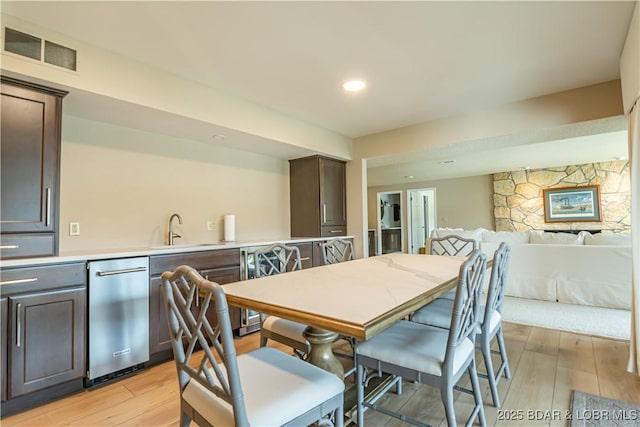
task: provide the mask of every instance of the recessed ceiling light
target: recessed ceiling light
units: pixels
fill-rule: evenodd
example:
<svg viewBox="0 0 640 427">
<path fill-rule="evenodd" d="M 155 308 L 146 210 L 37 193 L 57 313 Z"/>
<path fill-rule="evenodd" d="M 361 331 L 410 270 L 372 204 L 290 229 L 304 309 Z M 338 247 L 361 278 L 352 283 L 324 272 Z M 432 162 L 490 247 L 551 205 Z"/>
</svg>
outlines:
<svg viewBox="0 0 640 427">
<path fill-rule="evenodd" d="M 360 80 L 352 80 L 344 83 L 343 83 L 342 87 L 345 91 L 354 92 L 360 91 L 364 89 L 366 87 L 366 83 L 364 81 Z"/>
<path fill-rule="evenodd" d="M 413 175 L 405 175 L 404 178 L 409 179 L 413 179 Z"/>
<path fill-rule="evenodd" d="M 452 164 L 456 162 L 455 160 L 451 159 L 449 160 L 444 160 L 437 163 L 439 164 Z"/>
<path fill-rule="evenodd" d="M 225 135 L 219 134 L 215 134 L 211 137 L 214 139 L 221 140 L 226 138 Z"/>
</svg>

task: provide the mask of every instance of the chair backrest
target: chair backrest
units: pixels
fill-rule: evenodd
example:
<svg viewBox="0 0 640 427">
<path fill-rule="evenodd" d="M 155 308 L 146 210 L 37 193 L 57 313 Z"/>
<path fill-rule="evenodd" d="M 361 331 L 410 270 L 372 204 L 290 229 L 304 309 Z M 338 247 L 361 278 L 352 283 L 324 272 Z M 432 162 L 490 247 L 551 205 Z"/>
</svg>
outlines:
<svg viewBox="0 0 640 427">
<path fill-rule="evenodd" d="M 295 246 L 290 246 L 280 243 L 276 243 L 262 249 L 256 250 L 254 254 L 255 271 L 256 278 L 298 270 L 302 268 L 300 253 L 299 248 Z"/>
<path fill-rule="evenodd" d="M 494 312 L 502 313 L 502 311 L 507 275 L 509 267 L 511 252 L 511 248 L 506 242 L 502 242 L 494 253 L 492 269 L 489 283 L 483 323 L 483 330 L 491 324 L 490 319 Z"/>
<path fill-rule="evenodd" d="M 354 251 L 352 242 L 348 240 L 338 239 L 334 239 L 322 244 L 323 250 L 324 265 L 338 263 L 355 259 L 354 258 Z"/>
<path fill-rule="evenodd" d="M 236 425 L 249 425 L 240 380 L 226 296 L 220 285 L 206 280 L 195 270 L 188 266 L 180 266 L 173 272 L 162 273 L 162 288 L 174 357 L 178 373 L 181 394 L 190 381 L 196 381 L 216 396 L 232 406 Z M 206 314 L 210 317 L 215 313 L 217 323 L 213 328 Z M 224 363 L 218 365 L 215 355 Z M 196 350 L 196 344 L 200 345 L 202 352 Z"/>
<path fill-rule="evenodd" d="M 445 357 L 445 364 L 452 366 L 454 362 L 456 348 L 466 339 L 470 339 L 471 344 L 475 342 L 475 336 L 479 330 L 480 322 L 480 306 L 482 301 L 480 297 L 486 269 L 486 255 L 480 252 L 480 250 L 474 250 L 460 268 L 449 333 L 447 349 Z"/>
<path fill-rule="evenodd" d="M 431 238 L 430 243 L 430 254 L 435 255 L 458 256 L 469 256 L 474 250 L 479 249 L 479 244 L 476 240 L 453 235 L 447 235 L 447 236 Z"/>
</svg>

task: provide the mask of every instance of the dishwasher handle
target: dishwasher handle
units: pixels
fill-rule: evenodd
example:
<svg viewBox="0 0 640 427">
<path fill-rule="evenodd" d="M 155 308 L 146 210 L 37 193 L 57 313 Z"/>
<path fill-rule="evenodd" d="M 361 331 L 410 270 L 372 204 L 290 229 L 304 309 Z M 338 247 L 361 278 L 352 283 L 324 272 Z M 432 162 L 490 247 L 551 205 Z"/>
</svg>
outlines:
<svg viewBox="0 0 640 427">
<path fill-rule="evenodd" d="M 96 272 L 98 276 L 108 276 L 120 274 L 124 274 L 138 272 L 142 272 L 147 271 L 146 267 L 141 266 L 141 267 L 130 268 L 126 269 L 113 270 L 105 271 L 98 271 Z"/>
</svg>

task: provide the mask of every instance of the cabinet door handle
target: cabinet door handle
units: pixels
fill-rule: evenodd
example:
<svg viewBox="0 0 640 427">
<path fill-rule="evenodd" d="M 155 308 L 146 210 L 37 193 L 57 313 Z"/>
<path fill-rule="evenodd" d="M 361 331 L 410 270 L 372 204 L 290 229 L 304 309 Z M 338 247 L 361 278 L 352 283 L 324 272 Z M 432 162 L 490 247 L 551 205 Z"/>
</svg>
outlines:
<svg viewBox="0 0 640 427">
<path fill-rule="evenodd" d="M 17 347 L 21 347 L 21 328 L 22 330 L 21 321 L 21 312 L 22 304 L 18 303 L 16 307 L 16 345 Z"/>
<path fill-rule="evenodd" d="M 323 204 L 323 221 L 321 222 L 326 223 L 327 219 L 326 221 L 326 204 Z"/>
<path fill-rule="evenodd" d="M 342 230 L 331 230 L 328 232 L 333 233 L 341 233 L 344 231 Z"/>
<path fill-rule="evenodd" d="M 47 188 L 46 191 L 46 220 L 45 224 L 46 226 L 50 226 L 51 220 L 51 188 Z"/>
<path fill-rule="evenodd" d="M 310 260 L 310 257 L 302 257 L 301 256 L 300 261 L 303 261 Z"/>
<path fill-rule="evenodd" d="M 19 247 L 19 245 L 0 245 L 0 249 L 4 250 L 9 249 L 18 249 Z"/>
<path fill-rule="evenodd" d="M 123 269 L 119 270 L 103 271 L 98 271 L 97 274 L 99 276 L 107 276 L 111 275 L 124 274 L 138 272 L 143 272 L 147 270 L 146 267 L 135 267 L 137 268 Z"/>
<path fill-rule="evenodd" d="M 34 282 L 38 280 L 38 278 L 27 278 L 25 279 L 20 279 L 4 281 L 0 281 L 0 285 L 4 285 L 15 284 L 25 283 Z"/>
</svg>

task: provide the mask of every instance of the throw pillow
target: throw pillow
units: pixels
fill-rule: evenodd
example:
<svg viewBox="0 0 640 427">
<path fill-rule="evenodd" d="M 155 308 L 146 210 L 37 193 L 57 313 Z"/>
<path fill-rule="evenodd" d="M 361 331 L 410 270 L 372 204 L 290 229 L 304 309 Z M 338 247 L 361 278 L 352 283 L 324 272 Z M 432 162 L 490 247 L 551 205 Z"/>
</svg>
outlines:
<svg viewBox="0 0 640 427">
<path fill-rule="evenodd" d="M 551 232 L 547 232 L 536 230 L 532 230 L 530 233 L 530 237 L 529 242 L 532 244 L 554 244 L 577 245 L 582 245 L 584 242 L 584 234 L 575 234 L 559 232 L 557 233 Z"/>
</svg>

